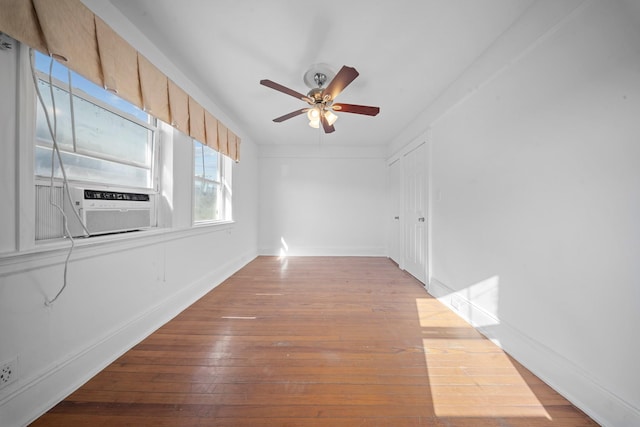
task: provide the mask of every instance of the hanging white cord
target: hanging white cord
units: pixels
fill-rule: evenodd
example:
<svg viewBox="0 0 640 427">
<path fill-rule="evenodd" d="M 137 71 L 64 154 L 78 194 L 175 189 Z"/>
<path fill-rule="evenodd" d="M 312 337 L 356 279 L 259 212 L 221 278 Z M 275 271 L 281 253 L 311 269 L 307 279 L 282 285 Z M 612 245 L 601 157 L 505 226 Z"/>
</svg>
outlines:
<svg viewBox="0 0 640 427">
<path fill-rule="evenodd" d="M 68 186 L 68 182 L 57 141 L 56 135 L 57 131 L 57 121 L 52 79 L 53 58 L 50 59 L 49 74 L 49 82 L 53 113 L 53 127 L 48 112 L 38 85 L 33 59 L 33 51 L 30 49 L 30 64 L 31 72 L 37 96 L 41 104 L 50 134 L 52 138 L 53 147 L 51 161 L 50 190 L 50 202 L 61 214 L 63 218 L 64 233 L 69 239 L 71 244 L 64 263 L 63 285 L 54 298 L 50 300 L 45 298 L 45 305 L 49 306 L 53 304 L 67 287 L 67 274 L 69 261 L 72 253 L 75 246 L 75 242 L 68 228 L 68 220 L 62 208 L 54 202 L 53 197 L 54 169 L 54 153 L 57 157 L 60 168 L 63 178 L 63 198 L 65 193 L 71 204 L 73 203 Z M 74 209 L 74 213 L 87 235 L 90 234 L 81 219 L 78 213 Z M 71 78 L 69 74 L 69 86 L 71 86 Z M 73 142 L 75 147 L 75 132 L 73 132 L 74 141 Z"/>
</svg>

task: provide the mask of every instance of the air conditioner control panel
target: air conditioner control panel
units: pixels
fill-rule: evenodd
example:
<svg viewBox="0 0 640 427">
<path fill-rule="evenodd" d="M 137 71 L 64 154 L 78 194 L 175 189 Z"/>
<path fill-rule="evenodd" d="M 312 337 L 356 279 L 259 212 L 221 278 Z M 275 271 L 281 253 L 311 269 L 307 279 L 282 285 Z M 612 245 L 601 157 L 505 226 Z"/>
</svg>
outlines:
<svg viewBox="0 0 640 427">
<path fill-rule="evenodd" d="M 137 193 L 127 193 L 108 191 L 93 190 L 85 189 L 84 192 L 84 199 L 101 200 L 116 200 L 137 201 L 141 201 L 148 202 L 150 198 L 149 194 Z"/>
<path fill-rule="evenodd" d="M 77 209 L 135 209 L 150 203 L 150 195 L 142 193 L 131 193 L 97 190 L 82 189 L 74 199 L 74 203 Z"/>
</svg>

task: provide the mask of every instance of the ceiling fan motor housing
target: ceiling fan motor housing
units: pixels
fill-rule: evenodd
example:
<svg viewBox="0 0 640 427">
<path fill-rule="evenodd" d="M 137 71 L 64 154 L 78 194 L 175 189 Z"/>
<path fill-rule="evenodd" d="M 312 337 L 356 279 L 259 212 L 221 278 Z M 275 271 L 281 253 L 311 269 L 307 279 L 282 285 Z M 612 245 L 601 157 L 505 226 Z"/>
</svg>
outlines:
<svg viewBox="0 0 640 427">
<path fill-rule="evenodd" d="M 314 101 L 314 104 L 321 104 L 330 105 L 331 101 L 329 96 L 325 96 L 323 95 L 324 91 L 325 90 L 320 87 L 309 90 L 311 91 L 306 95 Z"/>
<path fill-rule="evenodd" d="M 319 73 L 315 73 L 314 78 L 315 83 L 317 84 L 320 89 L 327 81 L 327 76 L 323 73 L 317 72 Z"/>
<path fill-rule="evenodd" d="M 330 65 L 323 63 L 318 63 L 310 66 L 310 68 L 305 72 L 303 76 L 303 80 L 305 84 L 308 88 L 312 89 L 316 87 L 323 87 L 331 81 L 335 77 L 336 73 Z"/>
</svg>

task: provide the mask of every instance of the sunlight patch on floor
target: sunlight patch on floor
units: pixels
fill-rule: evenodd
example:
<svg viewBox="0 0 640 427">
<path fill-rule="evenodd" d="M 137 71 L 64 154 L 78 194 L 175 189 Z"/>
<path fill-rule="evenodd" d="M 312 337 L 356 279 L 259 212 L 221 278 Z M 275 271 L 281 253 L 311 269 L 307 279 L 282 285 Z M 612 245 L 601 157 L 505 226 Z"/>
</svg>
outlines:
<svg viewBox="0 0 640 427">
<path fill-rule="evenodd" d="M 436 299 L 430 298 L 415 299 L 422 333 L 422 339 L 431 390 L 431 396 L 435 414 L 440 417 L 530 417 L 552 419 L 532 388 L 544 391 L 544 399 L 548 400 L 547 404 L 553 404 L 564 399 L 560 396 L 546 391 L 546 384 L 524 369 L 518 370 L 507 354 Z"/>
</svg>

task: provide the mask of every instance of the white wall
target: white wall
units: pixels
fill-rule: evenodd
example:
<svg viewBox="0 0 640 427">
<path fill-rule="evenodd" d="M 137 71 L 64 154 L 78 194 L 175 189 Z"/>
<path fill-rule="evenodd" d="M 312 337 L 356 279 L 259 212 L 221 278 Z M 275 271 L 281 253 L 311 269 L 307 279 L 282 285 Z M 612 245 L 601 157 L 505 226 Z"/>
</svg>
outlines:
<svg viewBox="0 0 640 427">
<path fill-rule="evenodd" d="M 28 251 L 20 250 L 16 239 L 17 213 L 17 184 L 18 168 L 14 168 L 18 144 L 16 137 L 16 71 L 17 63 L 15 49 L 8 53 L 0 50 L 0 107 L 11 114 L 0 114 L 2 174 L 0 220 L 0 362 L 17 360 L 16 381 L 0 390 L 0 426 L 25 425 L 63 398 L 113 360 L 254 258 L 257 254 L 258 163 L 256 145 L 244 138 L 242 145 L 242 162 L 233 166 L 234 224 L 190 228 L 192 141 L 177 131 L 163 145 L 167 169 L 161 173 L 165 187 L 162 220 L 168 226 L 157 230 L 79 240 L 69 265 L 67 287 L 53 306 L 45 306 L 45 299 L 52 299 L 63 284 L 63 267 L 69 243 L 61 242 L 37 245 Z M 33 212 L 20 212 L 20 215 L 33 215 Z"/>
<path fill-rule="evenodd" d="M 261 255 L 338 255 L 385 256 L 385 225 L 387 186 L 385 155 L 383 149 L 367 147 L 338 147 L 327 145 L 315 145 L 302 144 L 294 146 L 282 145 L 268 147 L 260 146 L 260 197 L 259 246 Z"/>
<path fill-rule="evenodd" d="M 640 33 L 637 22 L 630 19 L 625 3 L 587 1 L 512 62 L 434 122 L 431 127 L 432 145 L 432 280 L 430 291 L 458 309 L 462 315 L 484 327 L 483 331 L 603 425 L 616 426 L 640 425 L 640 373 L 636 368 L 640 342 L 637 338 L 640 324 L 640 262 L 640 167 Z"/>
</svg>

